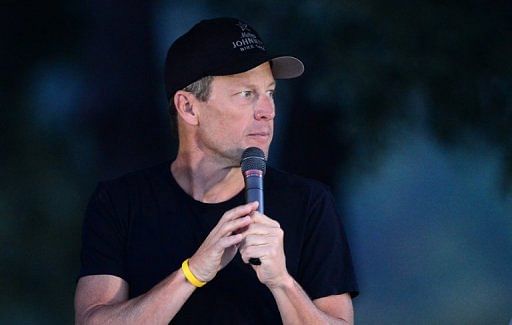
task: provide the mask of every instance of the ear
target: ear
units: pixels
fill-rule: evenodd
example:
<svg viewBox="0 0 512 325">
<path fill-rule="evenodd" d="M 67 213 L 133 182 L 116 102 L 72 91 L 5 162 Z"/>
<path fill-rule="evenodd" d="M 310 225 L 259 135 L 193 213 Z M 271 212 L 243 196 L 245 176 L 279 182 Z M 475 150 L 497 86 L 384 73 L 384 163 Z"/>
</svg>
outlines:
<svg viewBox="0 0 512 325">
<path fill-rule="evenodd" d="M 180 90 L 175 93 L 174 98 L 174 104 L 176 108 L 177 114 L 185 123 L 192 125 L 198 125 L 198 121 L 196 109 L 197 100 L 191 93 Z"/>
</svg>

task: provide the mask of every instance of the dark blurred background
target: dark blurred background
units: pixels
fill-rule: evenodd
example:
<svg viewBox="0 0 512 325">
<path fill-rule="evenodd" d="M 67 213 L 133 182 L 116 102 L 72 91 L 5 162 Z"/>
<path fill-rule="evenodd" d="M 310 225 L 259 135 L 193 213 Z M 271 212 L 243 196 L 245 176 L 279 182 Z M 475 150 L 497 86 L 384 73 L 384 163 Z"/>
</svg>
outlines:
<svg viewBox="0 0 512 325">
<path fill-rule="evenodd" d="M 277 167 L 320 180 L 332 186 L 344 218 L 360 283 L 361 295 L 354 300 L 357 324 L 508 324 L 512 316 L 512 1 L 261 1 L 66 1 L 46 2 L 1 1 L 0 162 L 0 324 L 52 324 L 73 322 L 73 292 L 79 267 L 80 229 L 85 206 L 96 182 L 172 158 L 177 144 L 170 131 L 162 75 L 165 52 L 172 41 L 201 19 L 219 16 L 238 16 L 253 25 L 273 52 L 293 54 L 303 59 L 307 72 L 299 79 L 279 82 L 277 129 L 270 160 Z"/>
</svg>

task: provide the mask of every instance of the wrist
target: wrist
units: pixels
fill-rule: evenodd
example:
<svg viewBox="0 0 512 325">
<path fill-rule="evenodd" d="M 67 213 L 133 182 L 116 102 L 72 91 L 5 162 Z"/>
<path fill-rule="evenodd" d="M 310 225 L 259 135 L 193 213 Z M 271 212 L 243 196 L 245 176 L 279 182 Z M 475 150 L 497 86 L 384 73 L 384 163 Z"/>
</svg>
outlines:
<svg viewBox="0 0 512 325">
<path fill-rule="evenodd" d="M 268 287 L 272 290 L 287 290 L 293 288 L 295 284 L 295 280 L 293 278 L 290 274 L 286 273 L 286 274 L 273 281 L 268 284 Z"/>
<path fill-rule="evenodd" d="M 189 283 L 198 288 L 203 287 L 206 283 L 206 281 L 204 281 L 197 277 L 191 269 L 189 263 L 190 259 L 186 259 L 182 264 L 182 265 L 181 269 L 184 276 Z"/>
<path fill-rule="evenodd" d="M 193 257 L 192 257 L 188 259 L 188 262 L 189 268 L 192 273 L 199 281 L 203 282 L 207 282 L 210 280 L 202 274 L 201 275 L 200 268 L 201 270 L 200 266 L 199 269 L 195 258 Z"/>
</svg>

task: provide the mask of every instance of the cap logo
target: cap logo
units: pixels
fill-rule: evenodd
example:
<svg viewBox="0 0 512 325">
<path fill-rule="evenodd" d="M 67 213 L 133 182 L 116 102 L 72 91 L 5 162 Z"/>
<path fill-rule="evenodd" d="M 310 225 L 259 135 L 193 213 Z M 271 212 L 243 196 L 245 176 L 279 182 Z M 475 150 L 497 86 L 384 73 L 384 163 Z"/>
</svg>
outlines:
<svg viewBox="0 0 512 325">
<path fill-rule="evenodd" d="M 239 21 L 237 24 L 237 26 L 239 26 L 242 32 L 246 31 L 248 29 L 248 25 Z"/>
<path fill-rule="evenodd" d="M 233 49 L 238 49 L 242 52 L 256 48 L 265 51 L 264 43 L 253 33 L 248 25 L 244 23 L 239 21 L 236 25 L 240 28 L 241 32 L 240 39 L 232 42 Z"/>
</svg>

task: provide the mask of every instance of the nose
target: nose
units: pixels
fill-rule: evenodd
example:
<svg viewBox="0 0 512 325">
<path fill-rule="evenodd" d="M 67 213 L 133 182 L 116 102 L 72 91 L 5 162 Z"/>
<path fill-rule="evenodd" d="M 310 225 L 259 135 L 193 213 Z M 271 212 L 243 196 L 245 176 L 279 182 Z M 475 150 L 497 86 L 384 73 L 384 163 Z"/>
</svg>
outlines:
<svg viewBox="0 0 512 325">
<path fill-rule="evenodd" d="M 269 96 L 260 96 L 260 97 L 256 103 L 255 109 L 254 112 L 254 116 L 256 120 L 272 120 L 275 116 L 275 106 L 273 98 Z"/>
</svg>

